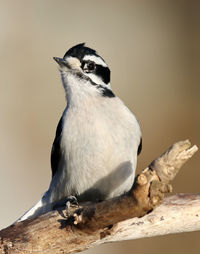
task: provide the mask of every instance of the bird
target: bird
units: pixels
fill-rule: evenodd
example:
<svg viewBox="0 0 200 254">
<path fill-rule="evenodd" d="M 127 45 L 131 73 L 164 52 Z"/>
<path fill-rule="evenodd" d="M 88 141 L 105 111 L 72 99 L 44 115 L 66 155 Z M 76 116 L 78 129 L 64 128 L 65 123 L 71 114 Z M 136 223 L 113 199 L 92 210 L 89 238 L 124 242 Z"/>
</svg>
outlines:
<svg viewBox="0 0 200 254">
<path fill-rule="evenodd" d="M 140 125 L 136 117 L 125 105 L 120 98 L 116 96 L 112 90 L 110 82 L 110 69 L 102 57 L 95 50 L 88 47 L 83 43 L 74 46 L 67 51 L 63 58 L 53 57 L 59 67 L 62 82 L 66 96 L 66 106 L 56 129 L 56 133 L 51 152 L 51 162 L 52 178 L 48 189 L 39 202 L 16 221 L 21 221 L 34 218 L 53 209 L 57 204 L 61 204 L 66 201 L 68 197 L 73 197 L 79 202 L 89 201 L 92 202 L 98 202 L 122 195 L 130 190 L 133 184 L 134 180 L 137 162 L 137 157 L 140 153 L 142 148 L 142 137 Z"/>
</svg>

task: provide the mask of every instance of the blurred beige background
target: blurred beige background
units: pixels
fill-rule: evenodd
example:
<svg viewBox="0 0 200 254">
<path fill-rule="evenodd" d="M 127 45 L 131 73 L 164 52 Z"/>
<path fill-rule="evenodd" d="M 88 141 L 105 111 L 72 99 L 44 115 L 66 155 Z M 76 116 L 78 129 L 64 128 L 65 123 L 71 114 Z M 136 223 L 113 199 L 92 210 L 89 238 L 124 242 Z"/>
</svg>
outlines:
<svg viewBox="0 0 200 254">
<path fill-rule="evenodd" d="M 7 226 L 15 220 L 38 200 L 48 187 L 51 175 L 50 168 L 50 152 L 55 133 L 56 126 L 65 106 L 65 97 L 56 63 L 52 60 L 52 56 L 62 56 L 69 47 L 81 42 L 86 42 L 88 46 L 95 48 L 108 63 L 112 71 L 112 86 L 114 91 L 138 117 L 143 130 L 143 150 L 138 163 L 138 170 L 142 169 L 153 159 L 160 154 L 174 142 L 188 138 L 194 143 L 200 146 L 200 17 L 200 1 L 166 1 L 159 0 L 117 1 L 76 1 L 62 0 L 58 1 L 46 0 L 20 0 L 16 1 L 0 0 L 0 128 L 0 228 Z M 152 238 L 105 245 L 90 250 L 84 253 L 141 253 L 200 253 L 200 232 L 191 233 Z M 200 157 L 199 152 L 186 164 L 174 183 L 174 192 L 200 192 Z"/>
</svg>

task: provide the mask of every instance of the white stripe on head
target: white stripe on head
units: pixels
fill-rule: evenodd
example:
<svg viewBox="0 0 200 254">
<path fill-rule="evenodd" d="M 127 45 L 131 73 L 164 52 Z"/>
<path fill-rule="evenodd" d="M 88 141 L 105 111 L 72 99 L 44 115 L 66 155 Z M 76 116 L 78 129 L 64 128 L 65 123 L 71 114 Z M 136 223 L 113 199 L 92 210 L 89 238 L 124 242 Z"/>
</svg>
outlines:
<svg viewBox="0 0 200 254">
<path fill-rule="evenodd" d="M 85 75 L 89 77 L 94 83 L 98 84 L 105 85 L 105 84 L 100 77 L 99 77 L 92 73 L 86 73 Z"/>
<path fill-rule="evenodd" d="M 93 55 L 87 55 L 82 59 L 85 61 L 89 60 L 95 62 L 95 63 L 103 66 L 103 67 L 107 67 L 106 63 L 105 63 L 101 57 Z"/>
<path fill-rule="evenodd" d="M 102 85 L 109 88 L 110 90 L 111 88 L 111 87 L 110 83 L 106 84 L 103 82 L 101 78 L 92 73 L 86 73 L 85 75 L 89 77 L 94 83 L 98 85 Z"/>
</svg>

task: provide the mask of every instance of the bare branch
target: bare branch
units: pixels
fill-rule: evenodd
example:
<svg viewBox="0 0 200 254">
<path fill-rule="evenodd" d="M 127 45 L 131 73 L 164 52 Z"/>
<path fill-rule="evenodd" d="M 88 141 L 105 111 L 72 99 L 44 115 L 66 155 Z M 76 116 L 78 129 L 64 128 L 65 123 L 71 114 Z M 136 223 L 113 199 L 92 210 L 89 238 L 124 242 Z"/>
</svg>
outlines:
<svg viewBox="0 0 200 254">
<path fill-rule="evenodd" d="M 104 242 L 110 242 L 141 238 L 150 237 L 161 235 L 165 235 L 175 233 L 187 232 L 200 230 L 200 194 L 178 194 L 164 199 L 163 203 L 152 211 L 152 212 L 140 218 L 133 218 L 119 223 L 113 230 L 112 234 L 103 239 Z"/>
<path fill-rule="evenodd" d="M 142 171 L 140 175 L 136 177 L 134 185 L 130 193 L 123 196 L 95 204 L 83 205 L 78 208 L 70 208 L 71 216 L 65 217 L 65 209 L 56 210 L 32 220 L 27 220 L 13 225 L 0 231 L 0 253 L 22 253 L 26 254 L 31 253 L 71 253 L 78 252 L 93 246 L 106 242 L 139 238 L 165 234 L 199 230 L 200 228 L 200 195 L 178 195 L 166 198 L 163 203 L 152 212 L 153 209 L 160 204 L 164 197 L 164 193 L 170 192 L 172 188 L 169 182 L 174 179 L 180 168 L 198 149 L 196 146 L 190 147 L 190 142 L 187 140 L 176 143 L 157 159 L 152 162 L 149 167 Z"/>
</svg>

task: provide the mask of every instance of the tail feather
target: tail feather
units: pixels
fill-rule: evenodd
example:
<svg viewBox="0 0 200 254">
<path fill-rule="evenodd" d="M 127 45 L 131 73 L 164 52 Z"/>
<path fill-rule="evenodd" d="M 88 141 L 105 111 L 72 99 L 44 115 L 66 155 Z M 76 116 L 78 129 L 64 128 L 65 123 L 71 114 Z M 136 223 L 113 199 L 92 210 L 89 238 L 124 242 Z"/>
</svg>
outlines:
<svg viewBox="0 0 200 254">
<path fill-rule="evenodd" d="M 39 201 L 30 209 L 15 222 L 18 222 L 23 221 L 27 219 L 32 219 L 51 210 L 52 209 L 52 205 L 49 203 L 45 202 L 45 194 L 42 199 Z"/>
<path fill-rule="evenodd" d="M 40 200 L 30 209 L 15 222 L 20 222 L 28 219 L 32 219 L 50 211 L 54 209 L 56 208 L 54 207 L 60 207 L 65 205 L 69 198 L 70 197 L 67 197 L 55 202 L 52 202 L 51 195 L 51 194 L 48 190 L 43 196 L 41 200 Z"/>
</svg>

